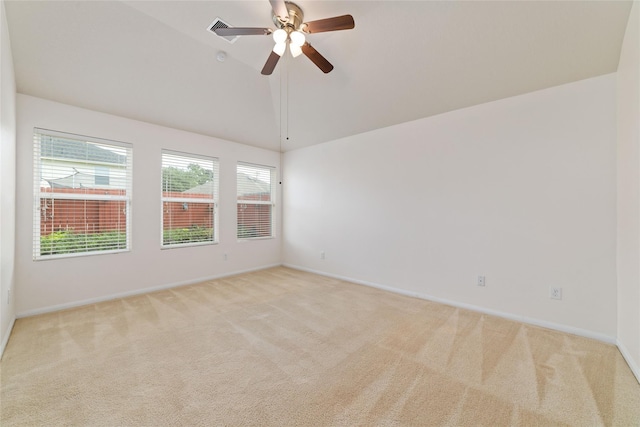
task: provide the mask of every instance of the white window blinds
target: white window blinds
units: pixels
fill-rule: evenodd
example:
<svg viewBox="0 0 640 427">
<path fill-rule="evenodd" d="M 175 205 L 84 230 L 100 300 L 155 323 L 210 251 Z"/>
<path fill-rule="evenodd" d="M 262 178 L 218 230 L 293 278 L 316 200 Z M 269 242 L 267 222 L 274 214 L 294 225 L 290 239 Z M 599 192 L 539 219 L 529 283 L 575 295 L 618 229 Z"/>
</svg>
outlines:
<svg viewBox="0 0 640 427">
<path fill-rule="evenodd" d="M 242 239 L 274 237 L 274 208 L 275 204 L 274 195 L 275 168 L 244 163 L 238 163 L 237 168 L 237 238 Z"/>
<path fill-rule="evenodd" d="M 217 242 L 217 208 L 219 175 L 218 168 L 218 159 L 163 150 L 162 155 L 162 247 L 184 246 Z"/>
<path fill-rule="evenodd" d="M 130 214 L 132 171 L 132 149 L 130 144 L 115 142 L 35 128 L 34 133 L 34 207 L 33 252 L 34 259 L 38 259 L 124 251 L 130 248 Z"/>
</svg>

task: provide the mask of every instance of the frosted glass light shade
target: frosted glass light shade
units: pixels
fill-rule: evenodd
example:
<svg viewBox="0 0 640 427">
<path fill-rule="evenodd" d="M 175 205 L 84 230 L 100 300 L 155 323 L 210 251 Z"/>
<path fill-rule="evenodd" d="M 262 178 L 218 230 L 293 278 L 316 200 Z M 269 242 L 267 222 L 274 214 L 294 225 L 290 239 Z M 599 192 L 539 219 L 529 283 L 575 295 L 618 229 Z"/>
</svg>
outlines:
<svg viewBox="0 0 640 427">
<path fill-rule="evenodd" d="M 280 42 L 282 43 L 276 43 L 273 49 L 273 52 L 280 56 L 282 56 L 284 53 L 286 49 L 286 43 L 284 42 Z"/>
<path fill-rule="evenodd" d="M 277 29 L 273 34 L 273 38 L 276 44 L 283 43 L 286 41 L 287 37 L 287 32 L 283 29 Z"/>
<path fill-rule="evenodd" d="M 298 31 L 293 31 L 290 35 L 290 39 L 292 44 L 296 45 L 301 47 L 305 42 L 305 36 L 302 32 Z"/>
<path fill-rule="evenodd" d="M 302 54 L 302 50 L 300 46 L 296 45 L 297 44 L 290 43 L 290 49 L 292 57 L 294 57 L 294 58 Z"/>
</svg>

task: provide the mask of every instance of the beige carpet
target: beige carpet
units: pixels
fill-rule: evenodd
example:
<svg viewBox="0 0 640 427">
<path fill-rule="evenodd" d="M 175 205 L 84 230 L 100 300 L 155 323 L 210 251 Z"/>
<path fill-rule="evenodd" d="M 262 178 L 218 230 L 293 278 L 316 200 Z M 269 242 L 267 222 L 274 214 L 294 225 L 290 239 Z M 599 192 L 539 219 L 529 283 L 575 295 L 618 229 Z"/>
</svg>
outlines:
<svg viewBox="0 0 640 427">
<path fill-rule="evenodd" d="M 555 426 L 640 425 L 640 387 L 616 348 L 600 342 L 284 268 L 274 269 L 18 320 L 1 364 L 1 426 L 293 426 L 414 425 L 441 426 Z"/>
</svg>

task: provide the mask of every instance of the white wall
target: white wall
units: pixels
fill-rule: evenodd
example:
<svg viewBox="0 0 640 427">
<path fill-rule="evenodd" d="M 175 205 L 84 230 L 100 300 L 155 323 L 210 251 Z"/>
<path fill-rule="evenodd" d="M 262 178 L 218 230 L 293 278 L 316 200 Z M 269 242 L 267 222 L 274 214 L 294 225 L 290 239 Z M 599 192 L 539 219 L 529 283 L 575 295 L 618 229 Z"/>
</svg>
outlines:
<svg viewBox="0 0 640 427">
<path fill-rule="evenodd" d="M 476 307 L 613 341 L 616 335 L 616 159 L 615 78 L 612 74 L 448 113 L 286 153 L 284 157 L 284 262 L 293 266 Z M 549 299 L 549 286 L 563 287 L 562 301 Z M 485 288 L 476 286 L 477 275 L 487 276 Z"/>
<path fill-rule="evenodd" d="M 16 310 L 19 316 L 140 291 L 144 289 L 195 281 L 278 264 L 282 261 L 280 236 L 274 239 L 238 242 L 236 238 L 236 206 L 235 169 L 237 160 L 279 167 L 279 153 L 200 135 L 91 111 L 24 95 L 17 95 L 17 190 L 16 253 Z M 133 143 L 132 251 L 125 253 L 40 261 L 32 261 L 33 157 L 33 127 Z M 160 250 L 161 206 L 160 202 L 161 148 L 219 157 L 221 175 L 219 220 L 220 244 L 186 248 Z M 228 260 L 224 261 L 224 253 L 228 253 Z"/>
<path fill-rule="evenodd" d="M 11 48 L 6 18 L 4 0 L 0 5 L 0 173 L 0 319 L 0 356 L 2 355 L 15 319 L 14 296 L 15 270 L 14 266 L 15 244 L 15 191 L 16 179 L 15 175 L 16 143 L 15 129 L 16 125 L 16 109 L 15 105 L 16 89 Z"/>
<path fill-rule="evenodd" d="M 622 48 L 617 77 L 618 145 L 618 245 L 617 249 L 618 265 L 618 334 L 619 346 L 640 381 L 640 30 L 640 2 L 635 1 L 632 8 Z"/>
</svg>

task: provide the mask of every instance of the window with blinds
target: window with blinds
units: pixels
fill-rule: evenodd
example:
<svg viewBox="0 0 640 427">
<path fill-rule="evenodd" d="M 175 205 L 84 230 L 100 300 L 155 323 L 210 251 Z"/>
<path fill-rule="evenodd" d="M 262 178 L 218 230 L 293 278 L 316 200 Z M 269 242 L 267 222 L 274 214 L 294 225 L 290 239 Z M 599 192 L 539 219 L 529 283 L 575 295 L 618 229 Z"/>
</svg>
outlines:
<svg viewBox="0 0 640 427">
<path fill-rule="evenodd" d="M 274 208 L 275 204 L 274 193 L 275 169 L 271 167 L 242 163 L 238 163 L 237 168 L 237 239 L 269 238 L 274 236 Z"/>
<path fill-rule="evenodd" d="M 163 150 L 162 155 L 162 247 L 172 247 L 217 243 L 217 209 L 219 176 L 218 159 Z"/>
<path fill-rule="evenodd" d="M 132 169 L 132 146 L 128 144 L 35 128 L 34 133 L 34 206 L 33 255 L 35 260 L 52 258 L 127 251 L 130 247 L 130 216 Z"/>
</svg>

